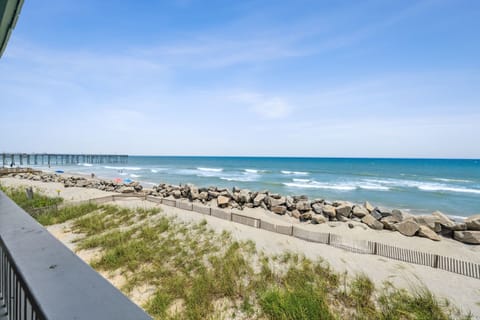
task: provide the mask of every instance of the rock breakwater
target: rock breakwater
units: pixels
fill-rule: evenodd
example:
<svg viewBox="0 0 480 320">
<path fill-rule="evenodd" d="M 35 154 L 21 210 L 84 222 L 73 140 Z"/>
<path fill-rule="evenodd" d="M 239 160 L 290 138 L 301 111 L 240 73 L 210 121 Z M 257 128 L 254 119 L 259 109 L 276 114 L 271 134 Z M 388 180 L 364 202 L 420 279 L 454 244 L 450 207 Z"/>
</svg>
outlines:
<svg viewBox="0 0 480 320">
<path fill-rule="evenodd" d="M 125 183 L 101 179 L 92 179 L 84 177 L 43 173 L 12 173 L 7 176 L 23 179 L 46 182 L 60 182 L 66 187 L 75 187 L 94 188 L 105 191 L 124 193 L 139 193 L 166 198 L 187 200 L 214 207 L 235 209 L 252 208 L 261 208 L 279 215 L 287 215 L 304 223 L 321 224 L 331 221 L 338 221 L 348 223 L 353 221 L 360 222 L 375 230 L 389 230 L 411 237 L 415 236 L 428 238 L 434 241 L 439 241 L 444 237 L 451 238 L 467 244 L 480 245 L 480 214 L 472 216 L 461 222 L 455 222 L 443 213 L 436 211 L 429 215 L 413 215 L 397 209 L 391 209 L 375 206 L 367 201 L 361 204 L 347 201 L 328 201 L 324 199 L 310 199 L 305 195 L 293 196 L 286 196 L 271 192 L 267 190 L 257 191 L 235 188 L 231 189 L 215 187 L 199 187 L 189 184 L 179 186 L 162 183 L 150 189 L 146 189 L 138 182 Z"/>
</svg>

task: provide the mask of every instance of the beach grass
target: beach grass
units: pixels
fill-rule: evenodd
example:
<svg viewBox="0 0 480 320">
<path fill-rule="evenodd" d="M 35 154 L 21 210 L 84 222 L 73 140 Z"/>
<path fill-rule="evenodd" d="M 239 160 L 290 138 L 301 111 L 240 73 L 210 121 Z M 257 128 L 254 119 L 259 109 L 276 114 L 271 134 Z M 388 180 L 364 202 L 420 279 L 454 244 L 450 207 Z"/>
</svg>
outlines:
<svg viewBox="0 0 480 320">
<path fill-rule="evenodd" d="M 79 235 L 76 245 L 76 251 L 96 249 L 100 253 L 89 263 L 104 274 L 113 273 L 120 274 L 124 280 L 119 287 L 126 295 L 139 302 L 151 316 L 157 319 L 281 319 L 289 320 L 306 319 L 374 319 L 384 320 L 405 319 L 472 319 L 470 315 L 463 315 L 447 301 L 437 297 L 424 287 L 417 287 L 412 290 L 397 289 L 389 282 L 377 288 L 365 274 L 349 276 L 335 272 L 322 260 L 315 261 L 295 252 L 272 255 L 257 249 L 253 241 L 237 241 L 226 231 L 219 233 L 209 228 L 206 220 L 188 223 L 162 214 L 159 209 L 128 209 L 110 205 L 81 205 L 52 211 L 35 217 L 45 225 L 70 221 L 71 230 Z M 139 298 L 136 294 L 141 287 L 150 288 L 149 294 Z"/>
<path fill-rule="evenodd" d="M 63 198 L 59 197 L 50 197 L 43 195 L 38 190 L 34 190 L 32 199 L 28 197 L 25 188 L 16 187 L 18 188 L 7 187 L 0 185 L 0 189 L 18 205 L 22 208 L 27 212 L 33 208 L 39 208 L 52 206 L 63 202 Z"/>
</svg>

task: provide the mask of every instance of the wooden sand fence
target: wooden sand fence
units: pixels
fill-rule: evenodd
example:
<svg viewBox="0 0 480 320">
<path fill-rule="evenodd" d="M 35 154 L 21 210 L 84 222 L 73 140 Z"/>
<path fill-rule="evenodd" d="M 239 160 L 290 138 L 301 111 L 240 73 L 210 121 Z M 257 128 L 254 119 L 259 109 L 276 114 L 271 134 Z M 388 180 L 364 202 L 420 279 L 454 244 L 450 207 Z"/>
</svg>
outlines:
<svg viewBox="0 0 480 320">
<path fill-rule="evenodd" d="M 148 201 L 202 214 L 207 215 L 264 230 L 294 237 L 306 241 L 328 245 L 355 253 L 360 254 L 368 254 L 381 256 L 387 258 L 443 270 L 454 273 L 473 278 L 480 279 L 480 264 L 466 261 L 451 257 L 388 245 L 383 243 L 363 240 L 352 240 L 333 233 L 327 233 L 307 230 L 298 225 L 278 224 L 219 208 L 206 206 L 200 203 L 194 203 L 187 201 L 135 194 L 117 194 L 94 199 L 59 204 L 54 206 L 32 209 L 37 211 L 33 214 L 40 214 L 49 210 L 57 210 L 66 206 L 90 203 L 100 204 L 130 198 L 134 198 Z"/>
</svg>

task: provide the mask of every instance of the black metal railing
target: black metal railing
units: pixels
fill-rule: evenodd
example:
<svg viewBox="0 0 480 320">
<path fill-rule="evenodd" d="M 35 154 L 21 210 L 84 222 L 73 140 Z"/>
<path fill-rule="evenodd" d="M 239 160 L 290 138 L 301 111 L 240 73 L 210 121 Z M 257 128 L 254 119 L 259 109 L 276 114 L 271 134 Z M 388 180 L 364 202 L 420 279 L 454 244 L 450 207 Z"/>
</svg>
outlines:
<svg viewBox="0 0 480 320">
<path fill-rule="evenodd" d="M 0 272 L 1 282 L 0 290 L 1 306 L 0 317 L 4 317 L 6 319 L 21 319 L 38 320 L 49 319 L 44 316 L 40 308 L 36 304 L 30 293 L 29 289 L 21 275 L 14 271 L 17 269 L 11 264 L 12 259 L 4 248 L 5 248 L 4 244 L 0 241 Z"/>
<path fill-rule="evenodd" d="M 132 302 L 100 275 L 55 238 L 51 234 L 4 194 L 0 190 L 0 320 L 14 319 L 29 320 L 99 319 L 133 319 L 137 320 L 151 319 L 146 313 Z"/>
</svg>

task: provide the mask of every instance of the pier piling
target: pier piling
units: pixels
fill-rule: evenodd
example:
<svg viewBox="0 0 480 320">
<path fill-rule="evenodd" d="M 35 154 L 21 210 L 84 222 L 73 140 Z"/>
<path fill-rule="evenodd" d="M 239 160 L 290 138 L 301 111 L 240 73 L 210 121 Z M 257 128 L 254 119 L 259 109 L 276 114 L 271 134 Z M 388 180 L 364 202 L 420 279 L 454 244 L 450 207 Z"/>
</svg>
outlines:
<svg viewBox="0 0 480 320">
<path fill-rule="evenodd" d="M 120 163 L 128 163 L 128 155 L 97 154 L 60 154 L 38 153 L 1 153 L 0 159 L 2 167 L 14 167 L 26 165 L 49 165 L 47 166 L 56 165 L 68 165 L 81 163 L 98 164 L 109 163 L 107 164 Z"/>
</svg>

